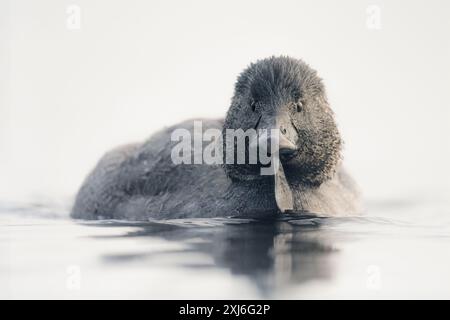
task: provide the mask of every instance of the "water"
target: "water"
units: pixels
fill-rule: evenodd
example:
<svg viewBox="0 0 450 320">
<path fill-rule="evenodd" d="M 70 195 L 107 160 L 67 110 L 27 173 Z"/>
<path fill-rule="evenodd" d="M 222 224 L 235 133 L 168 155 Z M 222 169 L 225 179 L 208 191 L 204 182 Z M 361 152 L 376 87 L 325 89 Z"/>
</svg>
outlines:
<svg viewBox="0 0 450 320">
<path fill-rule="evenodd" d="M 68 218 L 67 208 L 48 204 L 21 205 L 4 203 L 0 205 L 0 298 L 155 298 L 162 299 L 187 298 L 224 299 L 267 298 L 271 299 L 336 298 L 450 298 L 450 206 L 444 201 L 413 202 L 408 200 L 371 202 L 366 216 L 354 218 L 324 218 L 283 216 L 276 220 L 238 219 L 234 218 L 178 220 L 159 222 L 133 223 L 121 221 L 101 221 L 89 222 L 73 221 Z"/>
</svg>

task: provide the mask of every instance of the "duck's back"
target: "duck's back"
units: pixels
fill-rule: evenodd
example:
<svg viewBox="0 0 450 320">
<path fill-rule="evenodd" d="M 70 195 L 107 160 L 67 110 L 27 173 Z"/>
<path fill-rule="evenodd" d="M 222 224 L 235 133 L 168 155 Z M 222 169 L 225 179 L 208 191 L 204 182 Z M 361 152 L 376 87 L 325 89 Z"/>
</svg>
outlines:
<svg viewBox="0 0 450 320">
<path fill-rule="evenodd" d="M 217 186 L 218 192 L 225 190 L 230 182 L 219 165 L 191 164 L 176 164 L 172 158 L 172 149 L 180 142 L 171 140 L 172 133 L 177 129 L 186 129 L 193 139 L 194 127 L 194 121 L 190 120 L 162 130 L 152 135 L 150 139 L 141 144 L 133 144 L 120 147 L 106 153 L 86 179 L 77 195 L 71 214 L 73 218 L 92 219 L 101 219 L 105 218 L 137 220 L 147 219 L 149 215 L 160 219 L 169 206 L 173 211 L 178 209 L 186 211 L 173 216 L 192 216 L 195 212 L 202 213 L 201 207 L 205 201 L 200 198 L 207 198 L 211 190 L 204 190 L 212 185 Z M 220 130 L 223 124 L 222 120 L 207 120 L 201 119 L 203 130 L 215 128 Z"/>
</svg>

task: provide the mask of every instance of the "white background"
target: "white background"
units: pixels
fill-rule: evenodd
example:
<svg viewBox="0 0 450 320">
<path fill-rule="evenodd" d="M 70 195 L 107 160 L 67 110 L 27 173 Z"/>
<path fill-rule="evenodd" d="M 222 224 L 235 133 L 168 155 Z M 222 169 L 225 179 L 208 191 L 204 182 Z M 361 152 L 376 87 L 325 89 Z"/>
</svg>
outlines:
<svg viewBox="0 0 450 320">
<path fill-rule="evenodd" d="M 142 140 L 161 127 L 192 117 L 222 117 L 227 111 L 236 75 L 251 62 L 272 55 L 284 54 L 303 59 L 320 73 L 328 89 L 329 98 L 345 140 L 345 162 L 361 186 L 368 199 L 404 196 L 408 198 L 445 196 L 449 191 L 450 47 L 450 5 L 448 1 L 214 1 L 122 1 L 0 0 L 0 200 L 47 198 L 56 199 L 72 197 L 87 173 L 105 151 L 119 144 Z M 66 27 L 66 7 L 76 3 L 81 9 L 81 30 L 71 30 Z M 381 31 L 367 28 L 367 8 L 370 4 L 381 7 Z"/>
</svg>

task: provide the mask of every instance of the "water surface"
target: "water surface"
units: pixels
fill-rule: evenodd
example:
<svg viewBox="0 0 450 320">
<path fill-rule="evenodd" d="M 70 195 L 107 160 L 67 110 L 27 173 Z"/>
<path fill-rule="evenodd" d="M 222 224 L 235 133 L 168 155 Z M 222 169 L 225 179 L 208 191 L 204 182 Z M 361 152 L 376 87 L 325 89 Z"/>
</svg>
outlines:
<svg viewBox="0 0 450 320">
<path fill-rule="evenodd" d="M 173 298 L 240 299 L 267 298 L 271 299 L 332 298 L 450 298 L 450 210 L 446 202 L 432 201 L 414 202 L 409 201 L 384 201 L 370 203 L 368 213 L 362 217 L 350 218 L 319 218 L 308 216 L 281 216 L 276 219 L 237 218 L 154 221 L 139 223 L 120 221 L 74 221 L 68 218 L 67 208 L 45 204 L 0 204 L 0 298 Z"/>
</svg>

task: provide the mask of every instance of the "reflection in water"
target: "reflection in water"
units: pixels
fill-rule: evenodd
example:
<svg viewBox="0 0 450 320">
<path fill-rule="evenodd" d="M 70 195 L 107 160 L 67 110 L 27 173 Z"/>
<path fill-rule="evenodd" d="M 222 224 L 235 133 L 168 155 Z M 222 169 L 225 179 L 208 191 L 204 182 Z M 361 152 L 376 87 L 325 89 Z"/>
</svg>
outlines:
<svg viewBox="0 0 450 320">
<path fill-rule="evenodd" d="M 103 258 L 109 263 L 125 262 L 136 259 L 158 261 L 159 257 L 170 255 L 174 257 L 173 262 L 184 268 L 207 268 L 216 267 L 229 269 L 233 275 L 243 275 L 251 279 L 260 290 L 262 294 L 269 293 L 274 289 L 291 284 L 300 284 L 310 280 L 331 278 L 333 273 L 333 258 L 339 251 L 332 246 L 331 239 L 327 238 L 331 231 L 321 230 L 321 225 L 324 219 L 296 217 L 272 220 L 237 219 L 220 219 L 171 221 L 167 223 L 153 222 L 142 224 L 135 224 L 116 222 L 110 222 L 104 225 L 109 227 L 132 226 L 137 227 L 136 231 L 126 233 L 123 237 L 157 237 L 170 241 L 182 242 L 188 245 L 188 250 L 180 250 L 153 252 L 138 254 L 128 254 L 108 255 Z M 190 256 L 194 253 L 200 253 L 205 254 L 212 258 L 213 265 L 191 261 Z M 180 262 L 179 257 L 183 253 L 187 258 Z"/>
</svg>

